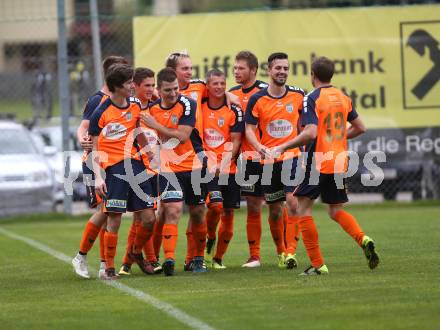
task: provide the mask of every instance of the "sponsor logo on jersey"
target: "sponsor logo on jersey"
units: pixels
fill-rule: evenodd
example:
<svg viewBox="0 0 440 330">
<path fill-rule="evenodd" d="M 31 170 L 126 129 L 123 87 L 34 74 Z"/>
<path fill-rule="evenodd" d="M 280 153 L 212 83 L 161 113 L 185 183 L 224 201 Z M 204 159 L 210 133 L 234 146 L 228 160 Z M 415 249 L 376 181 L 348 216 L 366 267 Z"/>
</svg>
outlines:
<svg viewBox="0 0 440 330">
<path fill-rule="evenodd" d="M 119 123 L 108 123 L 110 124 L 106 125 L 102 131 L 103 136 L 108 139 L 113 140 L 117 140 L 127 135 L 127 128 L 123 125 Z"/>
<path fill-rule="evenodd" d="M 126 208 L 127 202 L 126 200 L 112 199 L 106 201 L 106 208 Z"/>
<path fill-rule="evenodd" d="M 271 122 L 267 125 L 266 130 L 269 135 L 274 138 L 282 138 L 288 136 L 292 133 L 293 127 L 292 129 L 292 124 L 287 120 L 282 119 L 278 119 Z"/>
<path fill-rule="evenodd" d="M 212 148 L 216 148 L 223 144 L 225 142 L 225 138 L 224 137 L 221 133 L 214 129 L 205 129 L 204 132 L 204 140 L 207 145 Z"/>
<path fill-rule="evenodd" d="M 166 191 L 162 193 L 161 194 L 161 198 L 162 200 L 173 199 L 182 199 L 183 197 L 183 192 L 181 191 Z"/>
</svg>

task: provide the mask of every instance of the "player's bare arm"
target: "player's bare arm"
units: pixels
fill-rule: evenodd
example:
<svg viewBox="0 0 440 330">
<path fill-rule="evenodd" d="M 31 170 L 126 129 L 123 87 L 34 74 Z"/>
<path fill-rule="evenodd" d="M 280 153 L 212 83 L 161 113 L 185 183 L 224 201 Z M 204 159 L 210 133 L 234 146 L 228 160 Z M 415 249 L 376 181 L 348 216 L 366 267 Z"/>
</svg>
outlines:
<svg viewBox="0 0 440 330">
<path fill-rule="evenodd" d="M 366 132 L 366 127 L 360 117 L 359 116 L 350 122 L 351 126 L 348 128 L 347 133 L 347 139 L 351 139 L 356 137 Z"/>
<path fill-rule="evenodd" d="M 88 120 L 82 120 L 77 130 L 77 138 L 80 145 L 83 150 L 87 151 L 91 151 L 93 146 L 93 144 L 88 132 L 90 121 Z"/>
<path fill-rule="evenodd" d="M 246 123 L 245 131 L 246 137 L 248 141 L 261 156 L 263 158 L 269 158 L 269 149 L 265 147 L 265 146 L 258 142 L 256 135 L 255 136 L 256 125 L 251 125 L 253 124 Z"/>
<path fill-rule="evenodd" d="M 92 146 L 93 154 L 93 160 L 92 164 L 93 168 L 93 171 L 95 175 L 95 187 L 96 191 L 100 196 L 104 197 L 107 192 L 107 188 L 104 180 L 101 175 L 101 171 L 99 154 L 97 146 L 98 146 L 98 136 L 93 136 L 92 139 L 93 148 Z"/>
<path fill-rule="evenodd" d="M 289 149 L 309 144 L 316 138 L 317 134 L 317 125 L 313 124 L 309 124 L 304 127 L 301 133 L 291 140 L 278 146 L 271 149 L 270 153 L 272 157 L 277 157 L 283 152 Z"/>
</svg>

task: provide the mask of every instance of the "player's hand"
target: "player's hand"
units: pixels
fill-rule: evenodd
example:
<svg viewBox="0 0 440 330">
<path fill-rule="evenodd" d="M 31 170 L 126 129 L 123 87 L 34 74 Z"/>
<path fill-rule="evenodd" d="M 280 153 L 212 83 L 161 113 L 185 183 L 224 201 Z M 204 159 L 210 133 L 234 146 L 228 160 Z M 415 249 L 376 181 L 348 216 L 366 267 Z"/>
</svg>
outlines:
<svg viewBox="0 0 440 330">
<path fill-rule="evenodd" d="M 266 146 L 261 145 L 260 144 L 256 150 L 258 152 L 262 159 L 266 159 L 270 158 L 270 149 L 265 147 Z"/>
<path fill-rule="evenodd" d="M 95 189 L 96 193 L 98 193 L 101 197 L 105 197 L 105 196 L 107 193 L 107 188 L 104 180 L 100 176 L 96 178 L 95 183 Z"/>
<path fill-rule="evenodd" d="M 282 147 L 281 146 L 277 146 L 269 149 L 270 158 L 279 158 L 284 151 Z"/>
<path fill-rule="evenodd" d="M 141 115 L 141 119 L 144 124 L 153 129 L 155 129 L 157 124 L 157 122 L 155 118 L 148 113 L 145 113 Z"/>
<path fill-rule="evenodd" d="M 82 149 L 89 152 L 90 151 L 92 151 L 93 143 L 90 136 L 88 135 L 83 135 L 79 141 L 79 143 Z"/>
</svg>

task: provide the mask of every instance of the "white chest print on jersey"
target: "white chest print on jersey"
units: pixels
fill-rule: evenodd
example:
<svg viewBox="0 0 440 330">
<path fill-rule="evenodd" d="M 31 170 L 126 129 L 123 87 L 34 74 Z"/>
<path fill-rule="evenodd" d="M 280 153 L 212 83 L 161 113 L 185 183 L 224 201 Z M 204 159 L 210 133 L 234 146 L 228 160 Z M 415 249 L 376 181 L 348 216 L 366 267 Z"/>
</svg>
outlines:
<svg viewBox="0 0 440 330">
<path fill-rule="evenodd" d="M 127 135 L 127 128 L 123 125 L 119 123 L 109 123 L 103 128 L 102 133 L 105 138 L 112 140 L 117 140 Z"/>
<path fill-rule="evenodd" d="M 273 121 L 272 121 L 267 125 L 266 130 L 269 135 L 274 138 L 281 138 L 289 136 L 292 132 L 293 128 L 291 123 L 287 120 L 283 119 L 278 119 Z"/>
<path fill-rule="evenodd" d="M 214 129 L 205 129 L 204 132 L 204 140 L 207 145 L 212 148 L 216 148 L 223 144 L 225 141 L 224 135 Z"/>
</svg>

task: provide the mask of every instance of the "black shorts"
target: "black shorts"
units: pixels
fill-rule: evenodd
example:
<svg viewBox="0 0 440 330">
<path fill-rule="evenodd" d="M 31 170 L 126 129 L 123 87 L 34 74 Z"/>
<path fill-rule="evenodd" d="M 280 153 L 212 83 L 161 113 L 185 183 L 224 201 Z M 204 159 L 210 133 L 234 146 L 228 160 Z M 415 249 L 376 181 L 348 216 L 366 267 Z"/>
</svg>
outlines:
<svg viewBox="0 0 440 330">
<path fill-rule="evenodd" d="M 236 209 L 240 208 L 240 186 L 236 182 L 235 178 L 235 174 L 224 174 L 219 177 L 216 177 L 207 184 L 208 195 L 207 200 L 208 204 L 216 202 L 222 203 L 224 209 Z"/>
<path fill-rule="evenodd" d="M 261 185 L 261 177 L 263 169 L 262 165 L 259 161 L 255 161 L 248 159 L 242 159 L 240 160 L 238 168 L 239 173 L 237 173 L 237 181 L 241 188 L 241 196 L 249 196 L 262 197 L 263 193 Z M 250 176 L 257 177 L 257 181 L 252 184 L 247 184 Z M 256 179 L 250 179 L 253 181 Z M 244 181 L 242 180 L 244 176 Z"/>
<path fill-rule="evenodd" d="M 294 192 L 294 196 L 300 196 L 307 197 L 311 199 L 317 199 L 321 194 L 321 199 L 323 203 L 328 204 L 340 204 L 348 202 L 346 183 L 346 178 L 344 177 L 344 173 L 338 174 L 327 174 L 319 173 L 319 181 L 315 184 L 311 184 L 310 179 L 310 171 L 307 171 L 304 181 L 300 184 Z M 336 181 L 336 180 L 340 182 L 342 186 L 338 187 Z"/>
<path fill-rule="evenodd" d="M 196 169 L 198 170 L 179 172 L 160 173 L 159 178 L 160 198 L 163 203 L 185 201 L 185 205 L 201 205 L 205 204 L 206 192 L 206 184 L 201 184 L 194 181 L 194 188 L 191 178 L 193 172 L 194 177 L 201 177 L 201 173 L 194 173 L 197 171 L 204 171 L 201 169 Z"/>
<path fill-rule="evenodd" d="M 107 193 L 104 199 L 105 212 L 114 213 L 125 213 L 126 211 L 133 212 L 145 209 L 155 209 L 155 200 L 153 191 L 154 177 L 147 177 L 146 169 L 143 163 L 138 160 L 132 159 L 128 161 L 122 161 L 106 168 L 106 176 L 105 181 L 107 188 Z M 133 177 L 144 172 L 146 176 L 139 181 Z M 131 170 L 125 167 L 131 165 Z"/>
<path fill-rule="evenodd" d="M 89 161 L 90 157 L 88 157 L 87 162 L 82 162 L 83 181 L 86 187 L 87 197 L 87 201 L 90 208 L 94 208 L 99 204 L 102 202 L 102 198 L 95 191 L 95 176 L 93 172 L 92 165 Z"/>
<path fill-rule="evenodd" d="M 297 169 L 298 159 L 294 158 L 283 161 L 264 165 L 262 179 L 262 188 L 266 203 L 270 204 L 281 201 L 285 201 L 285 193 L 293 192 L 299 182 L 294 181 Z"/>
</svg>

